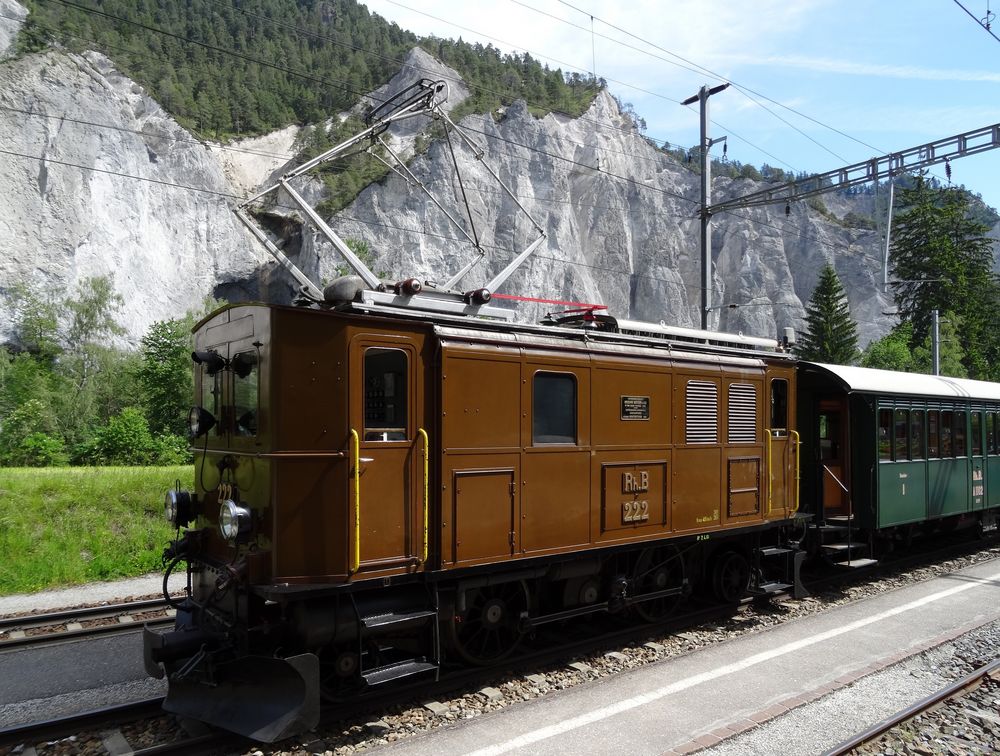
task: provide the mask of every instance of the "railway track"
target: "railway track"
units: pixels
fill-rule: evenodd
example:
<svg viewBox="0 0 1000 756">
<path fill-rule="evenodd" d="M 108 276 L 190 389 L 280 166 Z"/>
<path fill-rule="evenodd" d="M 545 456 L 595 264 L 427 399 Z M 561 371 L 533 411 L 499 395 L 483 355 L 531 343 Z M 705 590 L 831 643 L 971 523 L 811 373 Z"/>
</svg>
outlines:
<svg viewBox="0 0 1000 756">
<path fill-rule="evenodd" d="M 166 626 L 173 622 L 175 611 L 162 599 L 151 599 L 108 605 L 85 607 L 53 612 L 13 617 L 0 617 L 0 651 L 66 640 L 126 632 L 148 624 L 152 627 Z"/>
<path fill-rule="evenodd" d="M 988 678 L 1000 681 L 1000 658 L 973 670 L 967 675 L 845 741 L 825 753 L 824 756 L 843 756 L 873 742 L 886 733 L 912 720 L 946 701 L 962 698 L 979 687 Z"/>
<path fill-rule="evenodd" d="M 446 700 L 451 696 L 475 695 L 481 686 L 495 684 L 496 679 L 515 679 L 542 672 L 549 674 L 565 672 L 569 662 L 583 660 L 596 667 L 603 656 L 614 656 L 620 650 L 644 653 L 654 659 L 679 652 L 674 648 L 664 650 L 665 636 L 683 637 L 700 626 L 739 624 L 753 617 L 752 599 L 746 599 L 741 607 L 689 603 L 689 611 L 663 622 L 640 625 L 619 616 L 606 616 L 603 622 L 579 622 L 540 632 L 524 644 L 522 652 L 489 668 L 455 668 L 435 683 L 420 682 L 399 686 L 388 694 L 383 689 L 341 700 L 324 709 L 321 728 L 336 731 L 339 723 L 358 723 L 381 718 L 393 710 L 420 708 L 429 700 Z M 118 737 L 136 754 L 167 756 L 176 753 L 208 753 L 230 747 L 251 746 L 251 741 L 215 731 L 186 734 L 174 718 L 161 712 L 162 698 L 125 706 L 0 731 L 0 754 L 5 753 L 3 746 L 54 741 L 71 736 L 105 739 Z M 0 619 L 0 634 L 35 624 L 34 635 L 14 640 L 37 637 L 49 642 L 75 636 L 45 632 L 44 627 L 64 626 L 85 617 L 105 623 L 98 632 L 119 632 L 140 626 L 146 619 L 120 622 L 118 616 L 141 617 L 149 612 L 159 612 L 159 622 L 170 623 L 164 601 L 130 603 L 38 615 Z M 989 544 L 949 543 L 923 555 L 902 554 L 875 569 L 874 574 L 890 577 L 916 562 L 939 562 L 989 548 Z M 809 588 L 817 593 L 830 587 L 873 580 L 871 571 L 852 570 L 809 579 Z M 605 671 L 596 670 L 592 674 L 578 673 L 581 679 L 606 675 Z M 77 635 L 87 635 L 87 627 L 72 631 Z"/>
<path fill-rule="evenodd" d="M 130 753 L 134 756 L 171 756 L 175 754 L 191 754 L 195 756 L 212 753 L 228 746 L 238 745 L 244 741 L 228 733 L 205 731 L 186 733 L 161 710 L 163 698 L 159 697 L 94 710 L 55 719 L 0 730 L 0 754 L 18 753 L 37 744 L 64 744 L 63 752 L 73 752 L 100 745 L 108 753 Z M 147 732 L 152 729 L 159 729 L 167 733 L 169 737 L 151 743 Z M 148 724 L 152 720 L 167 720 L 160 729 Z M 73 748 L 66 744 L 72 738 Z"/>
</svg>

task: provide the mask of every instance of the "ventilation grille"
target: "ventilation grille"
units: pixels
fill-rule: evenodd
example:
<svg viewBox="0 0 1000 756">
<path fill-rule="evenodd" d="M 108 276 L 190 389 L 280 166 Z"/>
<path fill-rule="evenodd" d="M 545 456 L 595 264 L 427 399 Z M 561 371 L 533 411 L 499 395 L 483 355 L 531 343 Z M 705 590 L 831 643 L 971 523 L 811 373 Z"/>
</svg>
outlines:
<svg viewBox="0 0 1000 756">
<path fill-rule="evenodd" d="M 713 383 L 701 381 L 688 381 L 686 392 L 686 443 L 692 444 L 701 443 L 717 443 L 718 439 L 717 421 L 718 413 L 718 387 Z"/>
<path fill-rule="evenodd" d="M 728 426 L 728 443 L 756 443 L 756 408 L 757 404 L 756 387 L 751 384 L 733 384 L 729 387 Z"/>
</svg>

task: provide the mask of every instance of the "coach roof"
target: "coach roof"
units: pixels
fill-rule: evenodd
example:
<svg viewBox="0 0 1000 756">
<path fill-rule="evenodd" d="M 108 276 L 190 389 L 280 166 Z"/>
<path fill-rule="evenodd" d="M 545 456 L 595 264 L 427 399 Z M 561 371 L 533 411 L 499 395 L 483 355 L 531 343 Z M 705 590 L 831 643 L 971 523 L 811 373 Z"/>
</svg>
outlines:
<svg viewBox="0 0 1000 756">
<path fill-rule="evenodd" d="M 799 364 L 803 370 L 814 372 L 835 380 L 848 392 L 860 392 L 876 394 L 911 395 L 926 397 L 975 399 L 1000 401 L 1000 384 L 990 382 L 914 373 L 907 373 L 848 366 L 803 362 Z"/>
</svg>

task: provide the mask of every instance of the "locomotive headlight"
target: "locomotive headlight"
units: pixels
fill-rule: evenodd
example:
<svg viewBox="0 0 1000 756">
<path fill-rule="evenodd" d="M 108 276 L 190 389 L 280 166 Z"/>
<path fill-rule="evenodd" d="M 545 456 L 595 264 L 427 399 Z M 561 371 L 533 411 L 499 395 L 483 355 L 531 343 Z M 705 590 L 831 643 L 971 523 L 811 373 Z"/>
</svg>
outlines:
<svg viewBox="0 0 1000 756">
<path fill-rule="evenodd" d="M 207 433 L 216 423 L 216 418 L 207 410 L 202 407 L 196 406 L 191 408 L 189 415 L 189 431 L 191 438 L 197 438 Z"/>
<path fill-rule="evenodd" d="M 222 501 L 219 512 L 219 527 L 220 533 L 225 540 L 234 543 L 241 537 L 249 534 L 251 523 L 251 514 L 249 510 L 236 504 L 232 499 Z"/>
<path fill-rule="evenodd" d="M 188 491 L 180 490 L 169 490 L 165 496 L 164 507 L 165 518 L 174 527 L 186 526 L 194 517 L 193 497 Z"/>
</svg>

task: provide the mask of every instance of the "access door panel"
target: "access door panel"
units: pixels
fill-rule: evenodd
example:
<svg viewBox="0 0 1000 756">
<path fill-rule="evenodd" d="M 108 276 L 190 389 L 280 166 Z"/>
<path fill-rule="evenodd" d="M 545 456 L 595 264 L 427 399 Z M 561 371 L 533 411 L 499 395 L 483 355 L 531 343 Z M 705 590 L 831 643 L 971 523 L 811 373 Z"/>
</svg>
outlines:
<svg viewBox="0 0 1000 756">
<path fill-rule="evenodd" d="M 507 558 L 512 555 L 514 544 L 514 492 L 515 474 L 513 469 L 495 469 L 491 470 L 469 470 L 455 471 L 453 476 L 454 508 L 453 514 L 454 536 L 453 551 L 457 565 Z"/>
</svg>

